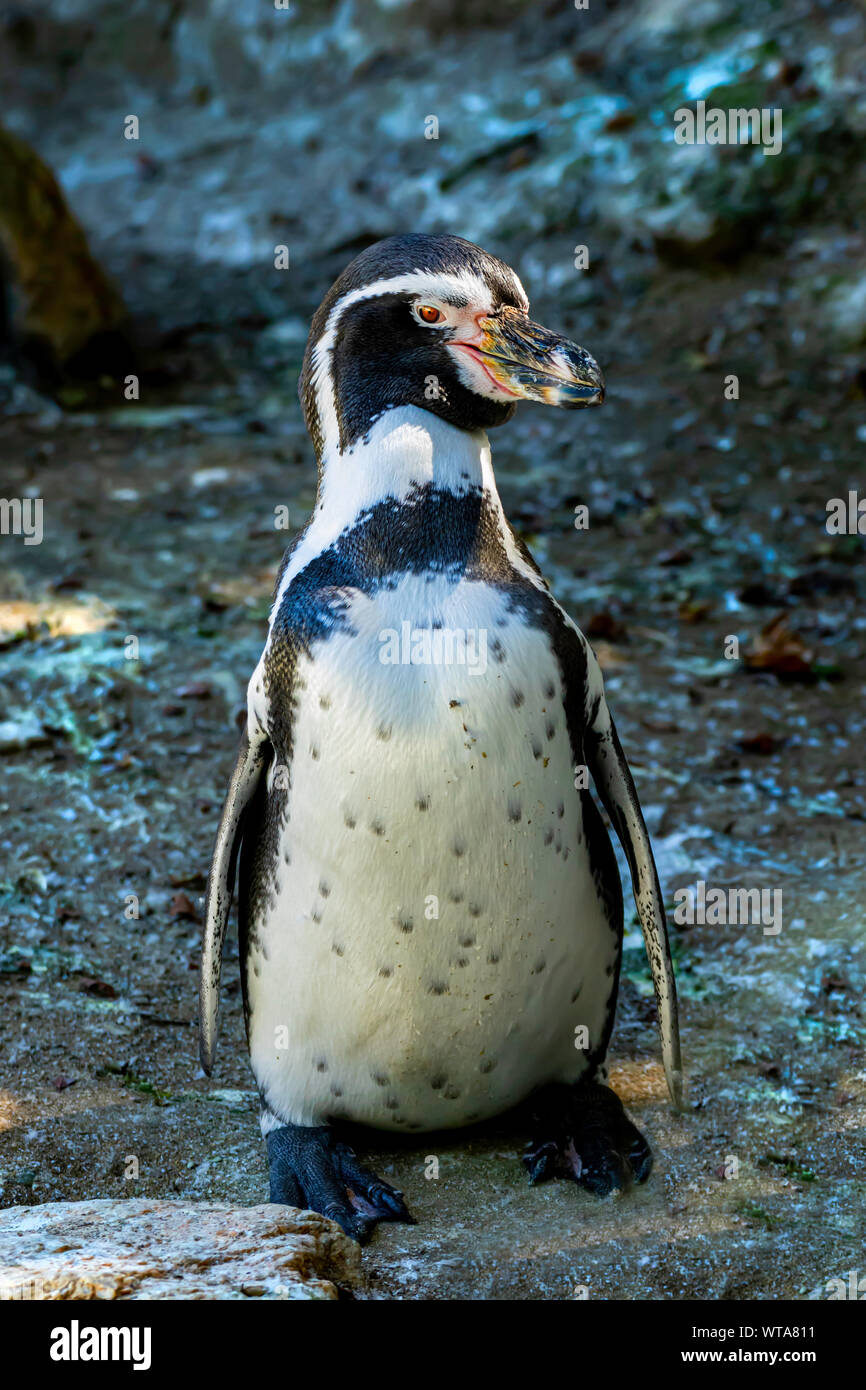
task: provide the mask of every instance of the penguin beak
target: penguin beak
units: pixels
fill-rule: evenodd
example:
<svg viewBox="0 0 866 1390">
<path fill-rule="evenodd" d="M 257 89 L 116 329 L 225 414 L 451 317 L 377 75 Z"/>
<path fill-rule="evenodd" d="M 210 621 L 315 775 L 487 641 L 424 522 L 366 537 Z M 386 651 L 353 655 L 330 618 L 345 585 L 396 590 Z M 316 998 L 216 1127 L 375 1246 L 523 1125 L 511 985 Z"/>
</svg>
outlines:
<svg viewBox="0 0 866 1390">
<path fill-rule="evenodd" d="M 480 337 L 470 342 L 456 342 L 452 344 L 473 356 L 497 385 L 512 396 L 570 409 L 603 404 L 605 391 L 603 376 L 597 363 L 586 350 L 563 337 L 530 320 L 519 310 L 507 305 L 496 314 L 479 320 Z"/>
</svg>

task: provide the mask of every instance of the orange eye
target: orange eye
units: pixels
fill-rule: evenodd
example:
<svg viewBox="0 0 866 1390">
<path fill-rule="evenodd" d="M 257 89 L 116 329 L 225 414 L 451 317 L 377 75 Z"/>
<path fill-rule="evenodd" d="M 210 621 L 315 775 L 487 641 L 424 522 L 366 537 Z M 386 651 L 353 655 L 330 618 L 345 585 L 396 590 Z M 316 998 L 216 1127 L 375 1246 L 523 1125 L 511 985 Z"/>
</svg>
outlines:
<svg viewBox="0 0 866 1390">
<path fill-rule="evenodd" d="M 416 309 L 417 314 L 425 324 L 434 324 L 440 322 L 444 317 L 441 311 L 434 306 L 428 305 L 418 305 Z"/>
</svg>

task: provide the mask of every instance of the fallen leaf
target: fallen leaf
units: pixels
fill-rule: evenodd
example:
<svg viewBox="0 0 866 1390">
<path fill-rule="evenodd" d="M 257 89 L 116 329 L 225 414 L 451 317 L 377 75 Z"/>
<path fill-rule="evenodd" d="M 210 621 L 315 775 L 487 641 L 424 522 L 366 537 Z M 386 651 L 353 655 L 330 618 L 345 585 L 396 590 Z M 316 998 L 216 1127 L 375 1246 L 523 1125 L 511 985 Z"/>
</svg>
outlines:
<svg viewBox="0 0 866 1390">
<path fill-rule="evenodd" d="M 687 565 L 691 563 L 693 559 L 693 553 L 686 548 L 678 548 L 664 551 L 658 556 L 657 561 L 658 565 L 664 567 L 678 567 Z"/>
<path fill-rule="evenodd" d="M 685 601 L 679 605 L 678 613 L 681 621 L 688 623 L 696 623 L 702 621 L 712 612 L 713 604 L 709 599 L 693 599 Z"/>
<path fill-rule="evenodd" d="M 113 999 L 118 997 L 115 989 L 109 983 L 90 976 L 84 975 L 79 980 L 78 991 L 102 998 Z"/>
<path fill-rule="evenodd" d="M 622 641 L 626 636 L 626 627 L 612 613 L 606 610 L 602 610 L 592 615 L 585 628 L 586 635 L 592 638 L 603 638 L 613 641 Z"/>
<path fill-rule="evenodd" d="M 745 664 L 749 669 L 769 671 L 781 675 L 794 676 L 811 675 L 815 658 L 814 652 L 799 635 L 788 627 L 786 614 L 779 614 L 764 626 L 745 655 Z"/>
<path fill-rule="evenodd" d="M 736 745 L 741 751 L 766 756 L 773 754 L 783 746 L 786 740 L 778 738 L 770 733 L 761 733 L 745 737 L 736 741 Z"/>
<path fill-rule="evenodd" d="M 199 890 L 203 890 L 205 886 L 205 874 L 200 870 L 187 873 L 171 875 L 169 881 L 172 887 L 183 888 L 190 888 Z"/>
<path fill-rule="evenodd" d="M 192 681 L 174 690 L 175 695 L 181 699 L 206 699 L 211 697 L 213 693 L 213 688 L 207 681 Z"/>
<path fill-rule="evenodd" d="M 610 133 L 614 133 L 631 128 L 635 124 L 636 118 L 636 114 L 631 111 L 624 110 L 616 113 L 608 119 L 604 126 L 604 130 Z"/>
<path fill-rule="evenodd" d="M 185 892 L 181 891 L 173 896 L 169 909 L 171 918 L 179 918 L 194 921 L 199 920 L 195 906 Z"/>
</svg>

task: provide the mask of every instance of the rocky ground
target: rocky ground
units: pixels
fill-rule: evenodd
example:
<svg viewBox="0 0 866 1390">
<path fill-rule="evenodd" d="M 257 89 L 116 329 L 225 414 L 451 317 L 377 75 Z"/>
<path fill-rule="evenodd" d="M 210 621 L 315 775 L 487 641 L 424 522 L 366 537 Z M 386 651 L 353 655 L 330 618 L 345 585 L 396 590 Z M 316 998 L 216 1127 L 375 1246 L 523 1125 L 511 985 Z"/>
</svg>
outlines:
<svg viewBox="0 0 866 1390">
<path fill-rule="evenodd" d="M 209 26 L 202 5 L 181 6 L 157 43 L 143 8 L 126 5 L 127 42 L 92 21 L 83 2 L 7 30 L 4 120 L 48 158 L 136 318 L 147 362 L 141 401 L 126 404 L 114 387 L 35 389 L 16 367 L 0 367 L 2 493 L 44 498 L 44 543 L 3 536 L 0 659 L 3 878 L 0 884 L 0 1204 L 9 1206 L 128 1197 L 258 1205 L 268 1190 L 245 1051 L 234 939 L 229 942 L 218 1075 L 207 1082 L 196 1061 L 196 984 L 201 897 L 247 680 L 260 650 L 271 587 L 283 546 L 309 513 L 316 479 L 294 392 L 308 317 L 337 271 L 364 240 L 407 228 L 457 230 L 507 258 L 525 279 L 536 317 L 578 339 L 602 361 L 610 388 L 603 411 L 563 416 L 527 405 L 491 442 L 506 509 L 597 651 L 655 842 L 665 897 L 693 883 L 782 891 L 782 927 L 703 925 L 674 928 L 689 1098 L 675 1116 L 663 1090 L 641 934 L 629 925 L 613 1082 L 655 1147 L 656 1167 L 645 1188 L 602 1203 L 563 1183 L 530 1190 L 520 1165 L 520 1121 L 395 1148 L 367 1135 L 362 1145 L 419 1216 L 417 1227 L 380 1229 L 347 1296 L 362 1298 L 737 1298 L 823 1297 L 827 1280 L 864 1266 L 864 771 L 863 537 L 827 534 L 826 503 L 857 488 L 866 440 L 862 180 L 849 156 L 862 130 L 863 13 L 852 7 L 623 5 L 583 18 L 552 4 L 540 22 L 522 5 L 470 8 L 460 33 L 449 6 L 301 15 L 290 39 L 243 7 Z M 791 113 L 783 176 L 756 150 L 685 162 L 657 132 L 676 105 L 725 86 L 756 89 Z M 60 118 L 44 128 L 39 98 L 63 70 Z M 137 109 L 146 134 L 132 152 L 111 122 Z M 271 270 L 274 243 L 290 245 L 290 271 Z M 424 117 L 439 111 L 440 141 L 423 140 Z M 574 270 L 575 244 L 589 246 L 590 270 Z M 576 530 L 574 507 L 586 504 L 590 527 Z M 273 525 L 278 507 L 288 507 L 289 533 Z"/>
</svg>

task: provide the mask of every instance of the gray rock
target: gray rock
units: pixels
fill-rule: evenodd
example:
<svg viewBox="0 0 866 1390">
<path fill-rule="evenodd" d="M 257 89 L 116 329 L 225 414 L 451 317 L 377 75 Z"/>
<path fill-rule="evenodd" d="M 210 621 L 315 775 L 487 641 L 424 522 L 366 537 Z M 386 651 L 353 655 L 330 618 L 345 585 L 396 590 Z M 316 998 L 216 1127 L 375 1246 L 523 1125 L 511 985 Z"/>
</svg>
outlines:
<svg viewBox="0 0 866 1390">
<path fill-rule="evenodd" d="M 0 1213 L 0 1300 L 21 1299 L 59 1300 L 118 1299 L 337 1299 L 337 1285 L 354 1286 L 360 1271 L 360 1249 L 331 1221 L 314 1213 L 268 1204 L 251 1207 L 163 1200 L 132 1199 L 50 1203 L 29 1207 L 14 1206 Z"/>
</svg>

